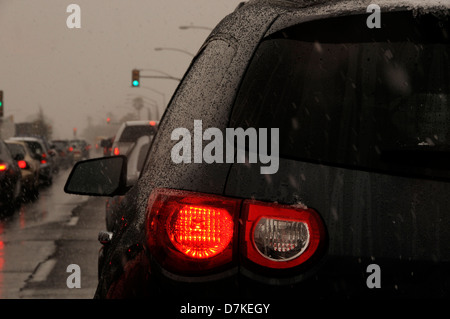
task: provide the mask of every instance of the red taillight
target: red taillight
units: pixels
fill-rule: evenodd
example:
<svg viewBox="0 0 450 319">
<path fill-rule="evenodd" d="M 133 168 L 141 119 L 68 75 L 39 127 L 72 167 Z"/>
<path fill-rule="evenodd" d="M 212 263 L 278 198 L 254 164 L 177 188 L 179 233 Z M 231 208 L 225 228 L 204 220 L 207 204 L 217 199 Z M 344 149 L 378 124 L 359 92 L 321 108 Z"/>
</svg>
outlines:
<svg viewBox="0 0 450 319">
<path fill-rule="evenodd" d="M 182 191 L 163 189 L 159 189 L 154 191 L 150 197 L 147 214 L 147 232 L 149 249 L 162 266 L 173 271 L 195 273 L 219 267 L 234 261 L 233 244 L 237 244 L 235 235 L 238 215 L 241 201 L 218 196 Z"/>
<path fill-rule="evenodd" d="M 19 160 L 18 163 L 19 168 L 24 169 L 28 167 L 26 166 L 28 166 L 26 161 L 22 160 Z"/>
<path fill-rule="evenodd" d="M 120 152 L 118 147 L 115 147 L 114 150 L 113 154 L 114 152 L 114 155 L 119 155 Z"/>
<path fill-rule="evenodd" d="M 41 159 L 40 163 L 42 164 L 46 164 L 48 162 L 44 159 Z"/>
<path fill-rule="evenodd" d="M 325 229 L 321 219 L 315 211 L 309 208 L 297 208 L 292 206 L 275 204 L 248 200 L 243 204 L 243 220 L 242 231 L 243 255 L 251 261 L 259 265 L 270 268 L 283 269 L 295 267 L 307 261 L 320 250 L 325 238 Z"/>
<path fill-rule="evenodd" d="M 4 171 L 7 170 L 8 167 L 6 163 L 4 164 L 5 163 L 0 163 L 0 171 Z"/>
<path fill-rule="evenodd" d="M 252 200 L 243 200 L 193 192 L 164 189 L 155 189 L 149 199 L 147 211 L 147 231 L 148 245 L 151 253 L 165 269 L 183 273 L 198 273 L 232 263 L 237 261 L 236 255 L 242 255 L 242 262 L 266 269 L 287 269 L 306 264 L 318 256 L 325 244 L 326 231 L 323 223 L 317 212 L 310 208 L 269 203 Z"/>
<path fill-rule="evenodd" d="M 233 220 L 226 209 L 218 209 L 212 206 L 187 205 L 172 212 L 167 221 L 167 232 L 170 240 L 175 247 L 181 252 L 190 257 L 199 259 L 212 257 L 224 251 L 231 241 L 233 234 Z"/>
<path fill-rule="evenodd" d="M 69 147 L 68 151 L 69 149 L 69 152 L 71 152 L 73 151 L 73 147 Z"/>
</svg>

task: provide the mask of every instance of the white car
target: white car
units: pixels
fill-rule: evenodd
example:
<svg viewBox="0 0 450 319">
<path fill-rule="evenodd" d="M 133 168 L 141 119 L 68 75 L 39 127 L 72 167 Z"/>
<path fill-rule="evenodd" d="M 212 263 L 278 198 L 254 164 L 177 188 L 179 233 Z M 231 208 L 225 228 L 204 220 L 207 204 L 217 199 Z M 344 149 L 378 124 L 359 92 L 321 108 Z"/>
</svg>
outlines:
<svg viewBox="0 0 450 319">
<path fill-rule="evenodd" d="M 119 128 L 115 137 L 112 147 L 112 155 L 127 155 L 137 141 L 141 136 L 149 136 L 151 140 L 152 140 L 157 130 L 159 122 L 150 120 L 142 120 L 138 121 L 128 121 L 123 123 Z"/>
</svg>

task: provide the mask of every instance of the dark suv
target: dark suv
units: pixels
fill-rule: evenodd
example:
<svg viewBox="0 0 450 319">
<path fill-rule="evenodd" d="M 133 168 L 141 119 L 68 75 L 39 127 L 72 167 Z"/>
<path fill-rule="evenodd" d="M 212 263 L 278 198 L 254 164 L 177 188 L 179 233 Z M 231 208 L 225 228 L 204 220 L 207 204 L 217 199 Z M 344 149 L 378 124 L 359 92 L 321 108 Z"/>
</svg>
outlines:
<svg viewBox="0 0 450 319">
<path fill-rule="evenodd" d="M 150 296 L 232 297 L 245 296 L 268 299 L 391 297 L 450 297 L 450 289 L 450 86 L 449 1 L 378 1 L 379 11 L 370 11 L 362 1 L 320 1 L 268 0 L 250 1 L 225 18 L 208 37 L 177 89 L 161 121 L 143 172 L 135 186 L 128 191 L 124 176 L 126 157 L 107 158 L 81 163 L 75 167 L 65 187 L 66 192 L 109 196 L 128 192 L 121 203 L 122 221 L 109 236 L 104 236 L 97 298 L 124 298 Z M 371 22 L 380 18 L 379 28 Z"/>
</svg>

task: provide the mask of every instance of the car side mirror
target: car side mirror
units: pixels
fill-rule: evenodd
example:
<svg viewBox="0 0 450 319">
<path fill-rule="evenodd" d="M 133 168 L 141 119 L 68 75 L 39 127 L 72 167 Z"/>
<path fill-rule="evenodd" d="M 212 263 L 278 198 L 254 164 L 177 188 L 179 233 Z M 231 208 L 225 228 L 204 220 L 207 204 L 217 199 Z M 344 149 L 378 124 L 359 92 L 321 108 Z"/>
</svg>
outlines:
<svg viewBox="0 0 450 319">
<path fill-rule="evenodd" d="M 77 162 L 72 169 L 64 187 L 64 192 L 71 194 L 95 196 L 111 196 L 124 195 L 129 189 L 126 184 L 127 170 L 127 160 L 125 156 L 118 155 L 120 156 L 105 157 L 90 159 Z"/>
</svg>

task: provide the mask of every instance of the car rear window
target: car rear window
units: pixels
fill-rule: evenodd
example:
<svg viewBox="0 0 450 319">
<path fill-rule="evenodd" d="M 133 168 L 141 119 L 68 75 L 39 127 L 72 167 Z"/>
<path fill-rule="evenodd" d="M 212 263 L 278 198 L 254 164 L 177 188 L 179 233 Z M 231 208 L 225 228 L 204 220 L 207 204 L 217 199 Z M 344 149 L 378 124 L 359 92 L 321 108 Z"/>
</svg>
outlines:
<svg viewBox="0 0 450 319">
<path fill-rule="evenodd" d="M 273 34 L 261 42 L 247 71 L 237 96 L 230 123 L 230 127 L 280 128 L 280 157 L 347 167 L 419 175 L 438 178 L 443 177 L 449 178 L 450 148 L 450 38 L 448 17 L 397 12 L 382 14 L 382 29 L 369 29 L 366 25 L 367 15 L 332 19 L 304 23 Z"/>
<path fill-rule="evenodd" d="M 156 131 L 156 130 L 154 126 L 148 125 L 143 125 L 141 126 L 129 126 L 125 127 L 118 141 L 119 142 L 136 142 L 137 139 L 142 136 L 149 135 L 147 136 L 154 135 Z"/>
<path fill-rule="evenodd" d="M 28 146 L 31 151 L 35 154 L 39 154 L 40 156 L 44 152 L 42 147 L 39 142 L 29 141 L 25 141 L 25 142 Z"/>
<path fill-rule="evenodd" d="M 7 146 L 10 151 L 11 154 L 13 158 L 19 154 L 24 155 L 26 154 L 26 151 L 23 145 L 18 144 L 8 143 Z"/>
</svg>

